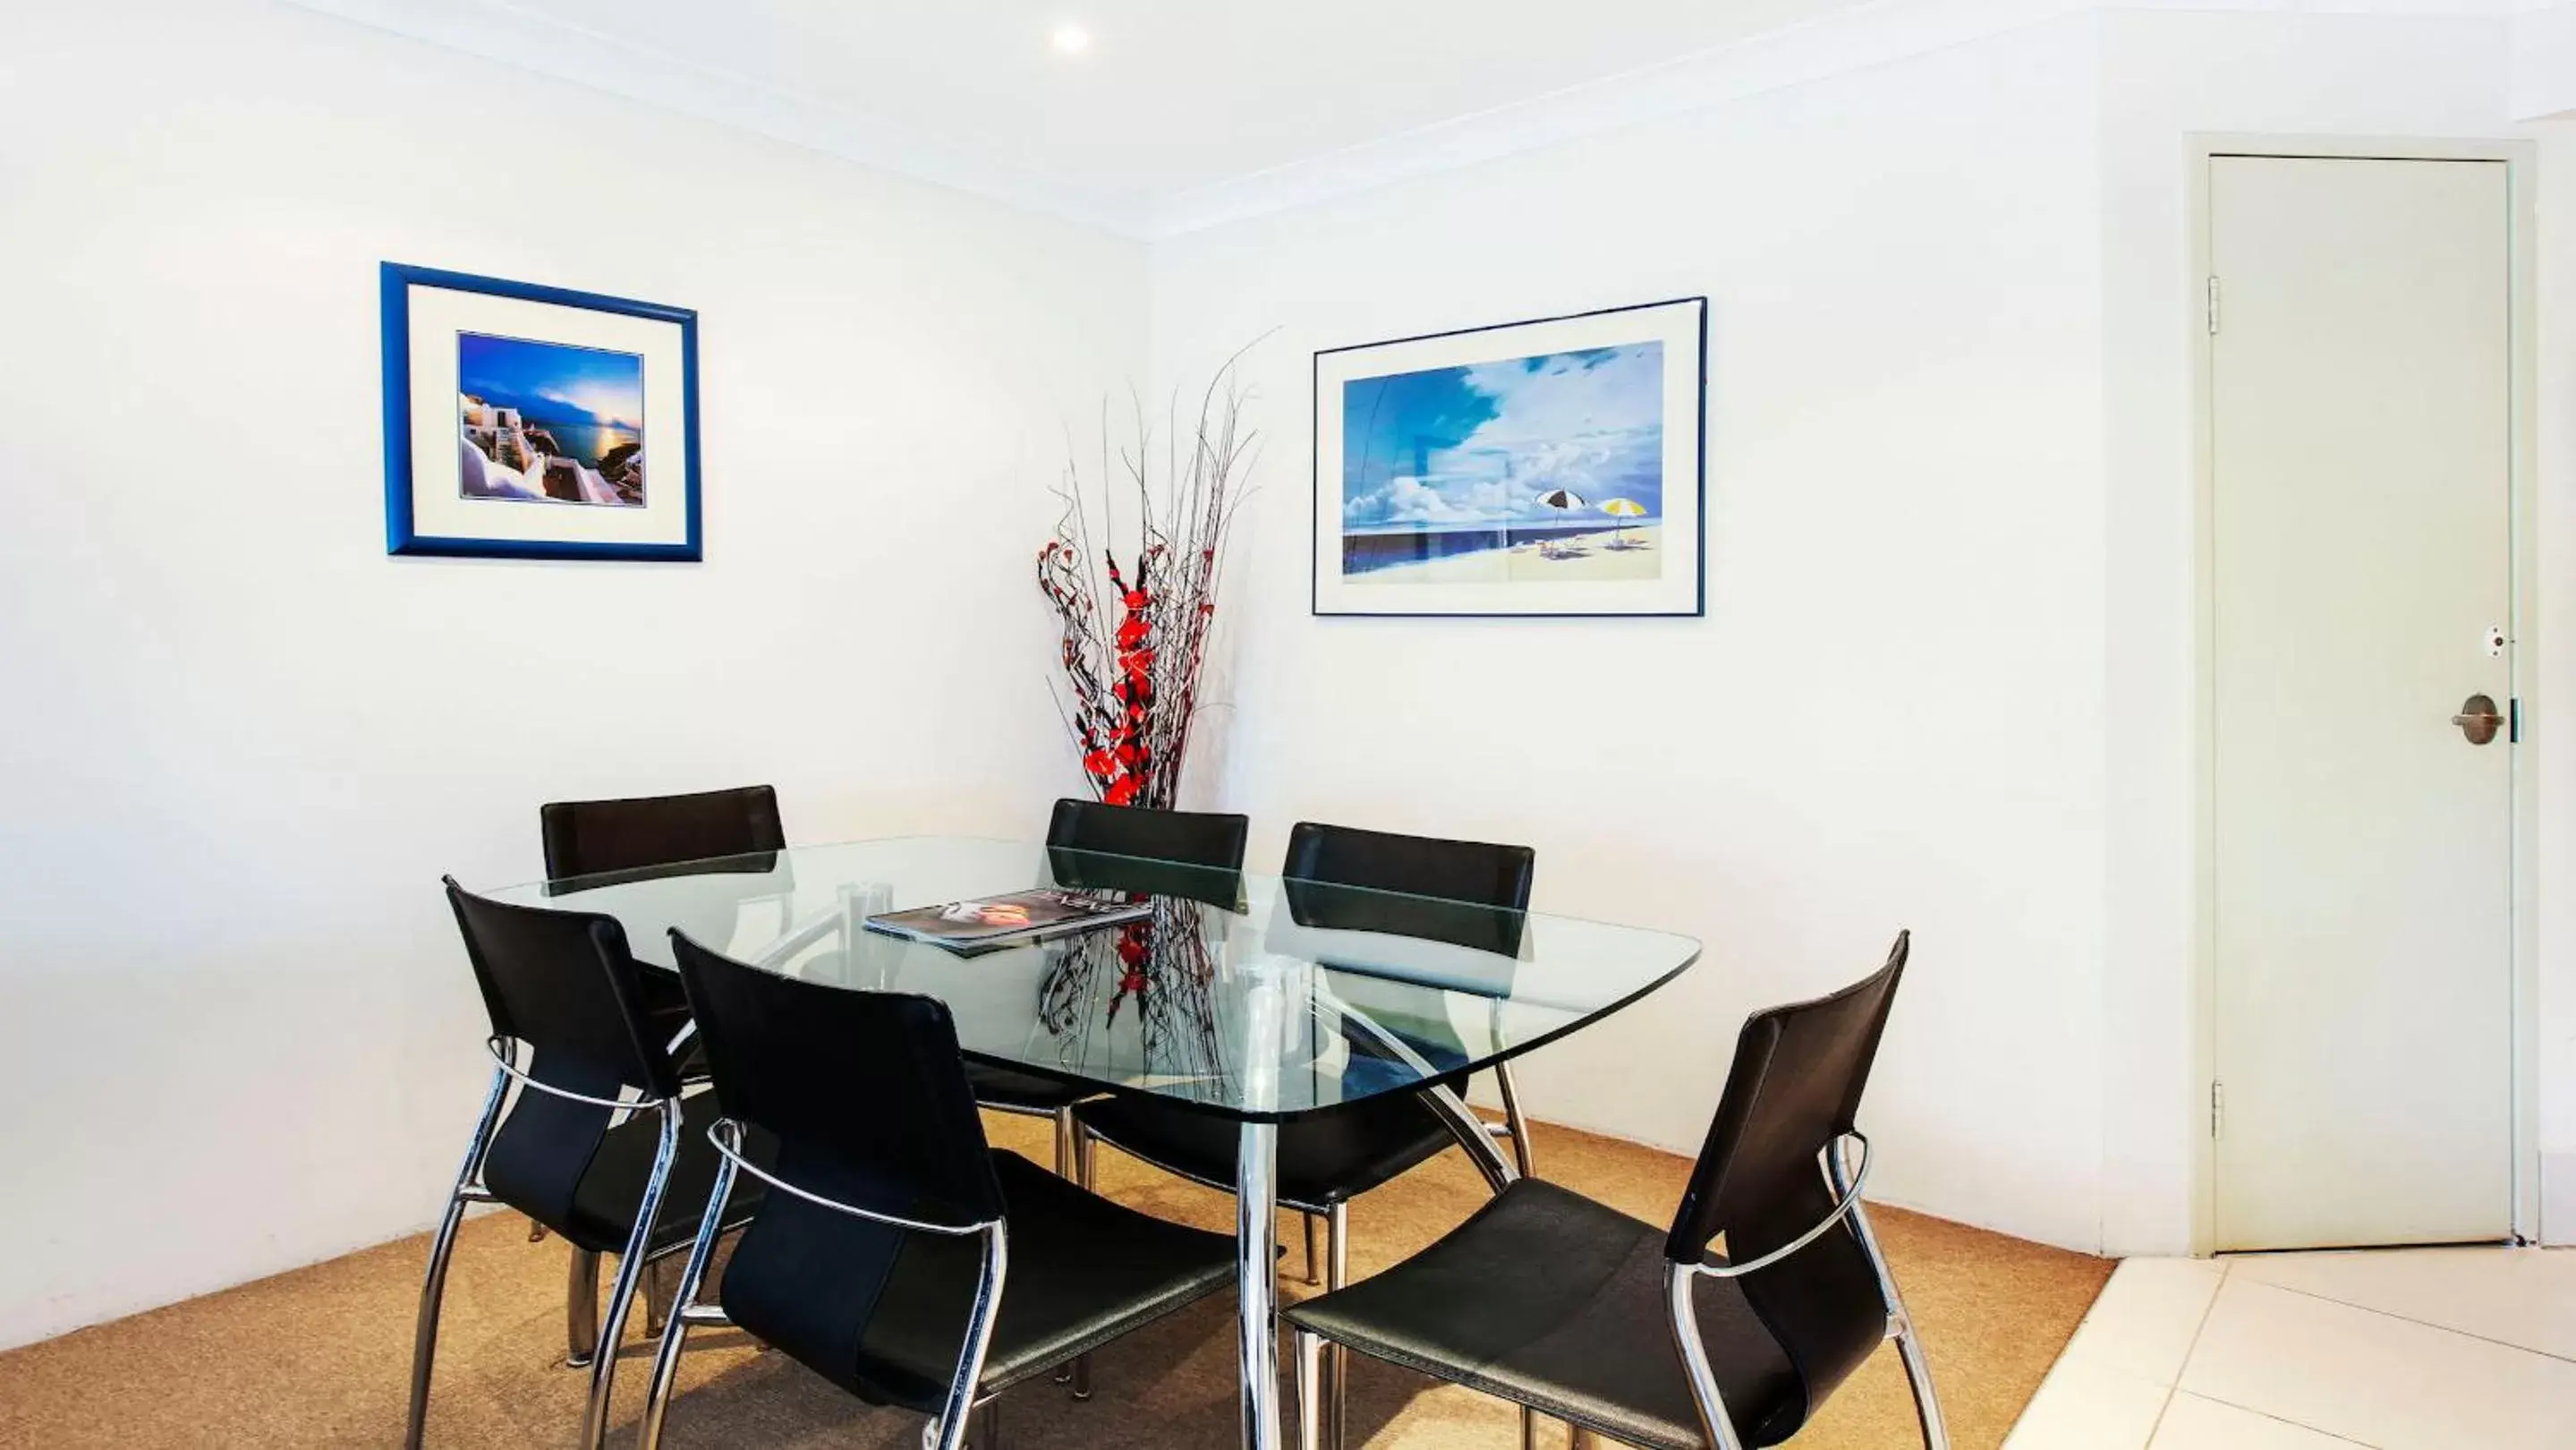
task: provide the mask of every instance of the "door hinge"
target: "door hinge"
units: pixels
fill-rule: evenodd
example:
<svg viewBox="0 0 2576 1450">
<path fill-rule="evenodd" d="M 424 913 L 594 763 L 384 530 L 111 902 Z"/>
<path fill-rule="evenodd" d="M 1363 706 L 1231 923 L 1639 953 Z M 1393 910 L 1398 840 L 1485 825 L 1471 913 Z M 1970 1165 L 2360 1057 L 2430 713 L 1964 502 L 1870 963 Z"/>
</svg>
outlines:
<svg viewBox="0 0 2576 1450">
<path fill-rule="evenodd" d="M 2519 744 L 2521 723 L 2519 699 L 2510 697 L 2507 705 L 2508 715 L 2508 744 Z"/>
<path fill-rule="evenodd" d="M 2210 1115 L 2209 1122 L 2211 1138 L 2217 1139 L 2223 1136 L 2224 1115 L 2223 1084 L 2214 1079 L 2210 1086 L 2209 1109 Z"/>
<path fill-rule="evenodd" d="M 2206 322 L 2208 334 L 2214 336 L 2220 332 L 2220 280 L 2213 274 L 2206 279 Z"/>
</svg>

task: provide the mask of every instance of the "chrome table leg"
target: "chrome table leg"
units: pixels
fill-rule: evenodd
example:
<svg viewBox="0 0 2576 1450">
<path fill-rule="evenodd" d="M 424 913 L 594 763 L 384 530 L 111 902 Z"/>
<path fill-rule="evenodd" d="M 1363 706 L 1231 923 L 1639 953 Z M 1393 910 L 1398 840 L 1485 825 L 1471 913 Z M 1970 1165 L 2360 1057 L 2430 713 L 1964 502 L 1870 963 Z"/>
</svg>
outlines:
<svg viewBox="0 0 2576 1450">
<path fill-rule="evenodd" d="M 1282 1450 L 1276 1333 L 1276 1149 L 1278 1130 L 1276 1124 L 1245 1122 L 1240 1129 L 1237 1196 L 1238 1220 L 1239 1355 L 1241 1379 L 1241 1441 L 1246 1450 Z"/>
<path fill-rule="evenodd" d="M 1422 1100 L 1443 1120 L 1486 1178 L 1491 1189 L 1498 1194 L 1519 1176 L 1514 1166 L 1495 1145 L 1486 1124 L 1472 1112 L 1452 1090 L 1436 1083 L 1421 1093 Z"/>
</svg>

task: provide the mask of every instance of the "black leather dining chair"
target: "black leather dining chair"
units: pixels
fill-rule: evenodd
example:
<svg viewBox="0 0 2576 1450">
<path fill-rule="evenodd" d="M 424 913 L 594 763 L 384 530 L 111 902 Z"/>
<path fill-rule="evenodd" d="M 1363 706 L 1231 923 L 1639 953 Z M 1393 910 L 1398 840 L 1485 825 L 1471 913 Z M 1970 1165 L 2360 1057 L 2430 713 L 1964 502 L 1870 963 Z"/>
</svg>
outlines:
<svg viewBox="0 0 2576 1450">
<path fill-rule="evenodd" d="M 1053 803 L 1047 835 L 1050 875 L 1058 886 L 1187 897 L 1228 908 L 1236 906 L 1249 826 L 1247 815 L 1124 806 L 1067 796 Z M 1092 1092 L 1035 1074 L 970 1061 L 967 1070 L 979 1104 L 989 1109 L 1053 1119 L 1056 1172 L 1087 1187 L 1091 1185 L 1085 1141 L 1077 1120 L 1078 1107 Z M 1076 1400 L 1090 1398 L 1088 1357 L 1077 1357 L 1062 1375 Z"/>
<path fill-rule="evenodd" d="M 1246 816 L 1127 807 L 1065 797 L 1053 806 L 1047 840 L 1055 885 L 1194 895 L 1208 894 L 1210 883 L 1240 871 L 1249 822 Z M 1077 1141 L 1073 1110 L 1091 1091 L 1034 1073 L 983 1063 L 969 1063 L 968 1074 L 979 1104 L 995 1111 L 1053 1119 L 1055 1130 L 1055 1167 L 1060 1176 L 1075 1178 Z M 1159 873 L 1161 862 L 1181 869 Z M 1077 1383 L 1076 1395 L 1087 1395 L 1088 1388 Z"/>
<path fill-rule="evenodd" d="M 1521 1178 L 1431 1247 L 1377 1276 L 1285 1310 L 1295 1336 L 1302 1450 L 1320 1450 L 1330 1401 L 1321 1391 L 1323 1346 L 1338 1345 L 1509 1400 L 1625 1444 L 1660 1450 L 1731 1450 L 1789 1440 L 1885 1339 L 1896 1340 L 1929 1450 L 1946 1450 L 1946 1435 L 1923 1352 L 1860 1200 L 1868 1147 L 1854 1120 L 1910 947 L 1901 935 L 1882 969 L 1829 997 L 1760 1012 L 1745 1022 L 1720 1104 L 1671 1224 L 1659 1228 L 1543 1181 Z"/>
<path fill-rule="evenodd" d="M 785 841 L 776 790 L 766 784 L 686 794 L 558 802 L 540 805 L 540 825 L 546 874 L 550 882 L 578 881 L 588 885 L 688 864 L 705 871 L 765 872 L 773 868 Z M 687 1003 L 676 975 L 648 970 L 641 979 L 644 1009 L 663 1039 L 678 1048 L 680 1071 L 685 1081 L 702 1080 L 705 1071 L 694 1044 L 684 1041 L 690 1025 Z M 574 1367 L 588 1363 L 580 1326 L 596 1318 L 585 1306 L 596 1301 L 598 1256 L 575 1245 L 568 1283 Z M 666 1266 L 657 1261 L 646 1294 L 648 1334 L 661 1332 L 670 1287 L 658 1277 Z"/>
<path fill-rule="evenodd" d="M 547 877 L 551 880 L 591 877 L 680 863 L 755 856 L 784 849 L 785 843 L 776 793 L 772 786 L 762 785 L 691 794 L 551 803 L 539 807 Z"/>
<path fill-rule="evenodd" d="M 1438 940 L 1510 957 L 1518 952 L 1534 877 L 1535 853 L 1530 847 L 1427 838 L 1302 821 L 1292 828 L 1281 875 L 1292 913 L 1303 925 L 1331 925 Z M 1534 1153 L 1511 1062 L 1494 1068 L 1506 1120 L 1487 1131 L 1511 1142 L 1519 1176 L 1533 1175 Z M 1362 888 L 1359 892 L 1300 892 L 1304 882 Z"/>
<path fill-rule="evenodd" d="M 764 972 L 711 952 L 674 930 L 673 944 L 726 1115 L 711 1126 L 721 1160 L 712 1204 L 739 1172 L 769 1187 L 726 1265 L 715 1305 L 696 1300 L 724 1221 L 711 1207 L 691 1250 L 649 1388 L 640 1445 L 659 1450 L 679 1359 L 693 1325 L 731 1324 L 869 1403 L 904 1407 L 933 1417 L 926 1448 L 992 1450 L 993 1396 L 1228 1286 L 1236 1273 L 1232 1240 L 1131 1211 L 986 1143 L 947 1006 L 932 997 L 826 986 Z M 742 1155 L 747 1130 L 775 1141 L 774 1169 Z"/>
<path fill-rule="evenodd" d="M 539 808 L 546 875 L 551 882 L 606 878 L 687 863 L 711 863 L 708 869 L 769 870 L 785 844 L 776 793 L 772 786 L 762 785 L 691 794 L 547 803 Z M 646 978 L 647 1010 L 674 1035 L 687 1026 L 687 1007 L 676 977 L 655 973 Z M 684 1073 L 695 1068 L 684 1054 Z"/>
<path fill-rule="evenodd" d="M 1302 822 L 1292 830 L 1281 886 L 1300 924 L 1433 937 L 1508 955 L 1516 950 L 1534 877 L 1534 853 L 1524 847 L 1409 836 Z M 1337 1285 L 1345 1263 L 1348 1202 L 1455 1144 L 1455 1138 L 1439 1117 L 1411 1093 L 1363 1101 L 1343 1111 L 1281 1126 L 1278 1146 L 1280 1199 L 1305 1217 L 1308 1282 L 1318 1281 L 1313 1228 L 1319 1218 L 1327 1225 L 1324 1283 Z M 1237 1133 L 1229 1122 L 1141 1100 L 1111 1099 L 1085 1105 L 1074 1114 L 1083 1140 L 1095 1137 L 1178 1175 L 1225 1191 L 1236 1181 Z M 1429 1060 L 1464 1056 L 1462 1049 L 1417 1042 Z M 1462 1076 L 1443 1080 L 1454 1092 L 1466 1086 Z"/>
<path fill-rule="evenodd" d="M 1113 805 L 1077 798 L 1061 798 L 1052 808 L 1047 845 L 1068 852 L 1127 858 L 1137 862 L 1162 862 L 1222 872 L 1241 870 L 1248 836 L 1248 817 L 1240 814 L 1186 811 Z M 1093 871 L 1121 869 L 1112 863 L 1089 862 Z M 1080 857 L 1061 858 L 1078 870 L 1085 864 Z"/>
<path fill-rule="evenodd" d="M 1428 838 L 1301 821 L 1293 828 L 1282 869 L 1285 904 L 1300 925 L 1426 937 L 1508 956 L 1517 951 L 1534 878 L 1535 854 L 1528 847 Z M 1342 1110 L 1282 1124 L 1277 1139 L 1279 1201 L 1301 1213 L 1308 1281 L 1338 1290 L 1347 1280 L 1349 1203 L 1456 1144 L 1451 1128 L 1414 1092 L 1372 1097 Z M 1093 1137 L 1174 1174 L 1225 1192 L 1236 1182 L 1239 1135 L 1231 1122 L 1137 1099 L 1115 1098 L 1077 1108 L 1077 1161 L 1088 1165 Z M 1428 1061 L 1465 1058 L 1453 1041 L 1445 1052 L 1439 1043 L 1414 1042 Z M 1325 1225 L 1323 1271 L 1319 1276 L 1314 1233 L 1319 1220 Z M 1451 1091 L 1465 1091 L 1465 1074 L 1440 1080 Z M 1354 1063 L 1370 1061 L 1374 1053 L 1355 1043 Z M 1527 1141 L 1515 1114 L 1516 1146 Z"/>
<path fill-rule="evenodd" d="M 445 1277 L 462 1213 L 470 1202 L 503 1203 L 567 1240 L 574 1247 L 572 1361 L 590 1365 L 590 1386 L 580 1444 L 596 1450 L 604 1434 L 618 1344 L 646 1262 L 687 1248 L 716 1173 L 717 1156 L 702 1136 L 715 1117 L 715 1099 L 704 1093 L 686 1097 L 666 1039 L 643 1009 L 644 985 L 653 972 L 633 959 L 620 923 L 609 916 L 502 904 L 471 895 L 449 877 L 446 888 L 489 1017 L 495 1070 L 489 1094 L 433 1240 L 418 1312 L 406 1444 L 416 1450 L 423 1438 Z M 580 1275 L 602 1252 L 618 1255 L 618 1270 L 604 1325 L 597 1321 L 596 1282 Z M 759 1199 L 756 1184 L 716 1206 L 708 1218 L 721 1225 L 739 1221 Z M 522 1088 L 503 1111 L 513 1079 Z"/>
</svg>

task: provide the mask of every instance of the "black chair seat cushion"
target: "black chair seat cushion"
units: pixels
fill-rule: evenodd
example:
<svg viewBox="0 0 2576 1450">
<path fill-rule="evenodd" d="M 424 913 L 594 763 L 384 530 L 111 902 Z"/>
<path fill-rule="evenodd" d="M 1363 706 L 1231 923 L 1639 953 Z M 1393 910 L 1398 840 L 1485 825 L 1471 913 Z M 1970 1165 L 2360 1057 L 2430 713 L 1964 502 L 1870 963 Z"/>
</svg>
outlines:
<svg viewBox="0 0 2576 1450">
<path fill-rule="evenodd" d="M 1432 1376 L 1522 1403 L 1626 1443 L 1662 1450 L 1703 1450 L 1707 1445 L 1668 1322 L 1663 1281 L 1665 1229 L 1644 1223 L 1549 1183 L 1523 1178 L 1430 1248 L 1380 1275 L 1283 1311 L 1298 1327 Z M 1776 1444 L 1795 1432 L 1807 1414 L 1802 1382 L 1733 1280 L 1702 1279 L 1693 1287 L 1697 1311 L 1721 1396 L 1748 1445 Z"/>
<path fill-rule="evenodd" d="M 581 1248 L 601 1252 L 622 1252 L 629 1237 L 656 1154 L 661 1120 L 658 1110 L 636 1115 L 606 1133 L 574 1190 L 569 1213 L 548 1226 Z M 706 1132 L 721 1112 L 712 1094 L 702 1092 L 684 1098 L 680 1137 L 648 1252 L 660 1252 L 689 1242 L 698 1230 L 720 1159 Z M 738 1174 L 727 1205 L 727 1223 L 736 1225 L 748 1218 L 761 1199 L 763 1184 L 752 1176 Z M 759 1162 L 766 1156 L 763 1142 L 746 1143 L 746 1154 Z"/>
<path fill-rule="evenodd" d="M 1399 1092 L 1372 1098 L 1342 1109 L 1281 1124 L 1277 1138 L 1278 1193 L 1283 1204 L 1318 1210 L 1357 1197 L 1456 1145 L 1456 1137 L 1416 1093 Z M 1174 1173 L 1231 1191 L 1238 1180 L 1239 1123 L 1217 1116 L 1130 1098 L 1111 1098 L 1077 1108 L 1076 1118 L 1095 1134 L 1128 1153 Z"/>
<path fill-rule="evenodd" d="M 1030 1113 L 1051 1113 L 1095 1095 L 1098 1090 L 1000 1066 L 968 1061 L 965 1072 L 977 1102 L 985 1106 Z"/>
<path fill-rule="evenodd" d="M 891 1231 L 832 1209 L 773 1193 L 726 1267 L 720 1298 L 731 1322 L 863 1399 L 935 1413 L 956 1367 L 982 1265 L 983 1236 Z M 999 1313 L 978 1393 L 995 1393 L 1232 1285 L 1236 1273 L 1233 1238 L 1154 1219 L 1090 1193 L 1006 1150 L 992 1154 L 1007 1209 L 1007 1262 Z M 854 1314 L 853 1296 L 874 1296 L 873 1308 Z"/>
</svg>

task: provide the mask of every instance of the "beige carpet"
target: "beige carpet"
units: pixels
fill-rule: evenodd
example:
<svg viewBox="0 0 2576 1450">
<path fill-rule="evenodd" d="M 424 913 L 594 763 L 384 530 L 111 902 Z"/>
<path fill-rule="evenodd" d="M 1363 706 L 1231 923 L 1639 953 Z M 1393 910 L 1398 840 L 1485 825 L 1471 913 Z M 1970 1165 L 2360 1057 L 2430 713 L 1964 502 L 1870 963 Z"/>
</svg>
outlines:
<svg viewBox="0 0 2576 1450">
<path fill-rule="evenodd" d="M 417 1237 L 0 1355 L 0 1447 L 385 1446 L 401 1440 L 413 1313 L 427 1239 Z M 1927 1344 L 1955 1445 L 1996 1447 L 2108 1276 L 2110 1263 L 1884 1208 L 1873 1216 Z M 468 1223 L 451 1270 L 428 1436 L 431 1446 L 568 1446 L 577 1439 L 585 1377 L 564 1367 L 562 1242 L 527 1243 L 525 1220 L 505 1212 Z M 1148 1329 L 1095 1356 L 1096 1398 L 1079 1404 L 1050 1383 L 1024 1385 L 1003 1398 L 1003 1433 L 1010 1450 L 1199 1450 L 1236 1444 L 1236 1375 L 1231 1301 L 1219 1298 Z M 859 1404 L 780 1355 L 759 1351 L 730 1330 L 693 1333 L 666 1443 L 679 1447 L 780 1446 L 914 1450 L 920 1419 Z M 1516 1411 L 1498 1402 L 1359 1359 L 1350 1402 L 1351 1443 L 1439 1450 L 1517 1450 Z M 1461 1154 L 1454 1152 L 1358 1202 L 1353 1211 L 1353 1274 L 1359 1277 L 1430 1241 L 1473 1209 L 1485 1190 Z M 1687 1167 L 1685 1160 L 1632 1145 L 1542 1126 L 1536 1142 L 1543 1174 L 1656 1223 L 1667 1220 Z M 1794 1444 L 1800 1447 L 1900 1447 L 1919 1443 L 1894 1351 L 1883 1349 Z M 1147 1210 L 1230 1230 L 1231 1202 L 1102 1150 L 1100 1172 L 1110 1194 Z M 612 1445 L 632 1444 L 651 1347 L 631 1338 L 620 1368 Z M 1044 1124 L 993 1117 L 994 1141 L 1048 1161 Z M 1292 1271 L 1302 1267 L 1292 1220 L 1282 1225 Z"/>
</svg>

